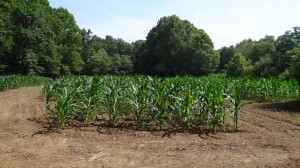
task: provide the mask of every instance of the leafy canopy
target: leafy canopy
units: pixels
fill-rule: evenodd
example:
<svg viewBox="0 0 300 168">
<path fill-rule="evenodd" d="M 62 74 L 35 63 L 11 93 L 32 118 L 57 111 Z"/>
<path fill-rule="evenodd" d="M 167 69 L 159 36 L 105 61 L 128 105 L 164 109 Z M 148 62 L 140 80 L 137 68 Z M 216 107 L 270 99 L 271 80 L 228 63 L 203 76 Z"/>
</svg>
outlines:
<svg viewBox="0 0 300 168">
<path fill-rule="evenodd" d="M 157 26 L 152 28 L 148 35 L 145 43 L 143 44 L 137 64 L 137 69 L 139 73 L 151 75 L 170 76 L 191 74 L 192 75 L 204 75 L 215 71 L 219 63 L 219 54 L 214 49 L 212 41 L 206 33 L 201 29 L 197 29 L 193 24 L 186 20 L 181 20 L 178 16 L 172 15 L 174 16 L 164 17 L 159 20 Z"/>
</svg>

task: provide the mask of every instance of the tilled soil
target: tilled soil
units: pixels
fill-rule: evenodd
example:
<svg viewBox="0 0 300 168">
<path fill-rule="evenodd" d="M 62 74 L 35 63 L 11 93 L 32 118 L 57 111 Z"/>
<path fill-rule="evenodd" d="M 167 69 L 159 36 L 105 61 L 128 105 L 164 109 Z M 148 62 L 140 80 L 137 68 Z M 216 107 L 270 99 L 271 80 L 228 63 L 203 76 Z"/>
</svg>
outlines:
<svg viewBox="0 0 300 168">
<path fill-rule="evenodd" d="M 41 87 L 28 87 L 4 92 L 0 92 L 0 167 L 98 167 L 173 167 L 182 167 L 186 168 L 193 167 L 300 167 L 300 111 L 296 103 L 294 108 L 284 108 L 285 104 L 274 104 L 270 103 L 258 104 L 248 104 L 241 109 L 239 126 L 241 131 L 230 133 L 221 132 L 216 134 L 206 133 L 185 133 L 173 132 L 167 136 L 162 132 L 139 131 L 129 130 L 125 131 L 119 130 L 107 131 L 101 131 L 96 127 L 64 129 L 61 133 L 49 132 L 42 126 L 46 116 L 45 107 L 45 102 L 41 95 Z"/>
</svg>

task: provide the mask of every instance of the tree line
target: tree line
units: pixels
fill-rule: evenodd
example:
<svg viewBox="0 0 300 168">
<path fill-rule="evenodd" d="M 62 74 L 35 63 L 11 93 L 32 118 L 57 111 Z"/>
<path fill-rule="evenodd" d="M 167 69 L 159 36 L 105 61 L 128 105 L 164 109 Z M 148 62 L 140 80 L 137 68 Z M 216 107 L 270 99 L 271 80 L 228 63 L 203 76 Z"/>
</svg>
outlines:
<svg viewBox="0 0 300 168">
<path fill-rule="evenodd" d="M 276 39 L 274 36 L 268 35 L 261 39 L 256 41 L 251 39 L 246 39 L 239 43 L 234 46 L 227 47 L 223 47 L 219 50 L 220 58 L 220 62 L 218 71 L 223 72 L 230 76 L 251 76 L 270 77 L 295 78 L 300 80 L 300 27 L 294 27 L 292 31 L 287 31 Z"/>
<path fill-rule="evenodd" d="M 300 81 L 300 75 L 297 70 L 300 66 L 300 27 L 294 27 L 292 31 L 288 31 L 277 38 L 268 35 L 258 41 L 246 39 L 234 46 L 223 47 L 217 51 L 214 50 L 213 42 L 203 29 L 196 28 L 193 24 L 174 15 L 161 18 L 155 27 L 150 30 L 145 40 L 138 40 L 132 43 L 107 35 L 104 39 L 94 35 L 90 29 L 79 28 L 73 15 L 66 8 L 52 8 L 47 0 L 1 0 L 0 7 L 0 75 L 9 74 L 28 74 L 54 77 L 62 75 L 75 74 L 93 75 L 98 74 L 140 74 L 160 76 L 206 75 L 214 73 L 223 73 L 229 76 L 261 76 L 265 77 L 278 76 L 284 78 L 296 78 Z"/>
</svg>

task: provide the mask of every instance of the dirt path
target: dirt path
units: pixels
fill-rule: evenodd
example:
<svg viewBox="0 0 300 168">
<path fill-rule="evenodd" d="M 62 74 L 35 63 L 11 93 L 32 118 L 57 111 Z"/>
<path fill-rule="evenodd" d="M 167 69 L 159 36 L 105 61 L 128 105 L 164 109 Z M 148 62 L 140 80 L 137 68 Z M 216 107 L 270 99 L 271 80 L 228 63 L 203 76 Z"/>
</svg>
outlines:
<svg viewBox="0 0 300 168">
<path fill-rule="evenodd" d="M 162 137 L 162 133 L 154 133 L 139 131 L 123 131 L 111 134 L 98 132 L 97 128 L 93 127 L 80 129 L 68 129 L 60 133 L 35 134 L 46 129 L 39 122 L 45 115 L 44 107 L 44 102 L 41 98 L 41 87 L 28 87 L 4 92 L 0 92 L 0 167 L 117 167 L 209 167 L 300 167 L 300 111 L 286 112 L 259 108 L 254 105 L 248 105 L 242 108 L 240 127 L 243 131 L 236 133 L 219 133 L 215 135 L 179 133 L 170 136 Z"/>
</svg>

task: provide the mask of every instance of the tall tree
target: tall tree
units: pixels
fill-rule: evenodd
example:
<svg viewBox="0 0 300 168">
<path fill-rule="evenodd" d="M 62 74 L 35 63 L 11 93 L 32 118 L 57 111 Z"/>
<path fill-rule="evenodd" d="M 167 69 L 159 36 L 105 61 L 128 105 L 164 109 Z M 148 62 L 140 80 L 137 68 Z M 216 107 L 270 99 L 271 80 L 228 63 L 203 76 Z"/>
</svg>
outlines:
<svg viewBox="0 0 300 168">
<path fill-rule="evenodd" d="M 104 48 L 101 48 L 101 49 L 97 51 L 97 53 L 90 57 L 87 62 L 90 74 L 94 75 L 95 74 L 106 74 L 110 71 L 109 67 L 110 68 L 111 61 L 110 60 L 107 53 Z"/>
<path fill-rule="evenodd" d="M 290 54 L 286 53 L 291 50 L 298 45 L 296 44 L 300 42 L 300 27 L 295 27 L 294 26 L 293 31 L 286 31 L 285 34 L 282 35 L 277 38 L 276 45 L 276 51 L 279 52 L 278 55 L 278 67 L 280 72 L 284 72 L 289 66 L 289 64 L 291 60 Z"/>
<path fill-rule="evenodd" d="M 291 76 L 291 77 L 297 79 L 300 83 L 300 43 L 299 43 L 288 53 L 291 57 L 290 65 L 288 69 Z"/>
<path fill-rule="evenodd" d="M 226 74 L 229 76 L 235 77 L 247 75 L 249 72 L 249 71 L 251 68 L 250 64 L 246 59 L 241 53 L 236 53 L 232 59 L 230 61 L 225 67 L 226 67 Z"/>
<path fill-rule="evenodd" d="M 131 74 L 133 71 L 133 64 L 132 57 L 127 55 L 123 55 L 119 58 L 121 58 L 120 61 L 120 65 L 118 71 L 119 74 Z"/>
<path fill-rule="evenodd" d="M 246 39 L 241 42 L 237 44 L 236 44 L 235 48 L 235 52 L 237 53 L 241 53 L 244 57 L 245 55 L 245 58 L 249 58 L 249 56 L 253 49 L 254 44 L 255 46 L 255 41 L 254 41 L 251 39 Z"/>
<path fill-rule="evenodd" d="M 83 65 L 84 63 L 81 57 L 81 51 L 82 39 L 81 32 L 72 14 L 67 11 L 69 10 L 62 8 L 53 9 L 57 19 L 57 22 L 54 27 L 55 32 L 56 36 L 56 41 L 58 48 L 58 53 L 62 56 L 61 65 L 62 65 L 61 69 L 61 73 L 64 74 L 78 74 L 83 69 Z"/>
<path fill-rule="evenodd" d="M 118 54 L 123 55 L 132 55 L 132 49 L 133 49 L 131 44 L 127 42 L 126 43 L 123 39 L 119 38 L 117 39 L 115 39 L 117 46 L 118 50 Z"/>
<path fill-rule="evenodd" d="M 265 37 L 260 39 L 259 42 L 270 42 L 275 44 L 276 42 L 275 37 L 272 35 L 266 35 Z"/>
<path fill-rule="evenodd" d="M 202 29 L 198 29 L 187 20 L 182 20 L 178 17 L 173 15 L 174 16 L 165 17 L 161 18 L 156 26 L 152 28 L 148 35 L 139 59 L 138 66 L 138 72 L 145 74 L 166 76 L 183 75 L 191 74 L 196 75 L 203 75 L 215 71 L 219 63 L 219 57 L 218 52 L 214 51 L 213 44 L 210 38 Z"/>
<path fill-rule="evenodd" d="M 118 45 L 116 40 L 110 35 L 106 35 L 105 42 L 105 48 L 109 56 L 113 56 L 113 55 L 118 53 Z"/>
<path fill-rule="evenodd" d="M 267 55 L 271 56 L 271 57 L 275 58 L 276 54 L 275 46 L 274 43 L 266 41 L 258 41 L 260 42 L 256 42 L 253 46 L 252 49 L 249 54 L 248 57 L 253 63 L 259 61 L 260 59 L 261 58 Z"/>
<path fill-rule="evenodd" d="M 138 61 L 141 53 L 142 53 L 141 49 L 142 51 L 142 47 L 145 43 L 145 40 L 138 40 L 132 43 L 133 49 L 132 47 L 133 52 L 132 50 L 133 55 L 132 57 L 133 69 L 133 73 L 137 73 L 137 69 Z"/>
<path fill-rule="evenodd" d="M 229 63 L 229 62 L 233 57 L 235 53 L 234 48 L 235 47 L 231 46 L 229 47 L 222 47 L 219 52 L 220 56 L 220 60 L 219 71 L 223 70 L 225 67 L 225 65 Z"/>
<path fill-rule="evenodd" d="M 54 24 L 52 9 L 49 4 L 48 0 L 33 0 L 31 1 L 20 1 L 17 6 L 12 13 L 12 25 L 13 31 L 12 35 L 14 43 L 12 50 L 12 56 L 10 59 L 10 63 L 13 69 L 13 72 L 17 72 L 23 74 L 36 74 L 51 75 L 55 75 L 59 74 L 59 56 L 56 52 L 56 48 L 54 40 L 54 34 L 51 28 L 51 25 Z"/>
<path fill-rule="evenodd" d="M 12 36 L 11 14 L 14 8 L 15 4 L 13 1 L 9 0 L 4 0 L 0 2 L 0 74 L 2 74 L 6 72 L 8 70 L 9 66 L 9 61 L 8 63 L 9 56 L 11 53 L 11 48 L 13 43 Z"/>
<path fill-rule="evenodd" d="M 274 57 L 269 54 L 262 56 L 257 62 L 256 61 L 253 65 L 252 75 L 255 76 L 269 77 L 278 75 L 278 72 L 277 67 L 274 66 Z"/>
<path fill-rule="evenodd" d="M 91 45 L 91 40 L 93 36 L 92 35 L 92 31 L 90 29 L 86 30 L 87 29 L 82 29 L 81 31 L 82 39 L 82 43 L 81 56 L 84 63 L 87 63 L 88 58 L 90 55 L 90 50 L 92 46 Z"/>
</svg>

